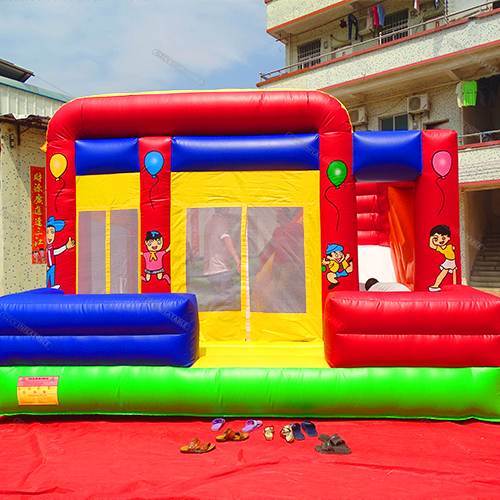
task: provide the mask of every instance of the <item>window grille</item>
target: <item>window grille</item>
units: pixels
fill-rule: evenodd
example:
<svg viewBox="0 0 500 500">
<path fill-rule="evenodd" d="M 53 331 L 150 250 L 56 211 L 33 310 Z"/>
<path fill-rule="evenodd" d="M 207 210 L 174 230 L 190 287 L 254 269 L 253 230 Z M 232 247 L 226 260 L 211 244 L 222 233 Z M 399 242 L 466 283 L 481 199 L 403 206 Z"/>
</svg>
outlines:
<svg viewBox="0 0 500 500">
<path fill-rule="evenodd" d="M 305 61 L 314 57 L 318 55 L 318 59 L 314 59 L 303 63 L 298 65 L 298 69 L 303 69 L 320 63 L 321 61 L 320 57 L 321 53 L 321 40 L 319 39 L 300 46 L 298 46 L 298 62 Z"/>
<path fill-rule="evenodd" d="M 388 35 L 390 34 L 408 27 L 408 10 L 404 10 L 392 14 L 386 15 L 385 20 L 384 26 L 381 33 L 382 37 L 382 43 L 386 43 L 406 37 L 409 35 L 409 31 L 401 31 L 392 35 Z"/>
</svg>

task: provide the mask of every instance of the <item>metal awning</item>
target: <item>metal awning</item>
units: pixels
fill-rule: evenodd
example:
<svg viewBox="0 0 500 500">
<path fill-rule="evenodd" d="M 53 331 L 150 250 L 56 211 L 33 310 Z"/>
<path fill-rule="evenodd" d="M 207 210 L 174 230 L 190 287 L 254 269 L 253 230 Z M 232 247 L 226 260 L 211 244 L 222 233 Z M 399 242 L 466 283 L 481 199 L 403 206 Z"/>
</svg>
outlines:
<svg viewBox="0 0 500 500">
<path fill-rule="evenodd" d="M 21 82 L 24 82 L 35 74 L 31 71 L 26 69 L 4 60 L 0 58 L 0 75 L 7 78 Z"/>
</svg>

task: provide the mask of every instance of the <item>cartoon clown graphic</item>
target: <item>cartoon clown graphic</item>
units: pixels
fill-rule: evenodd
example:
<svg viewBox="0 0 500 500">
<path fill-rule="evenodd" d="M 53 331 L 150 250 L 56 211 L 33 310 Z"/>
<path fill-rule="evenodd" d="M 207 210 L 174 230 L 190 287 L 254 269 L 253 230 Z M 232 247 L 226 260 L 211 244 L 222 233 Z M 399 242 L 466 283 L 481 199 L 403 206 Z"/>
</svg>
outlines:
<svg viewBox="0 0 500 500">
<path fill-rule="evenodd" d="M 324 267 L 323 271 L 327 271 L 326 277 L 329 283 L 328 289 L 330 290 L 339 284 L 338 278 L 341 277 L 348 276 L 353 270 L 353 263 L 349 261 L 350 257 L 349 253 L 344 254 L 344 246 L 337 244 L 329 244 L 326 249 L 326 256 L 322 258 L 322 264 Z"/>
<path fill-rule="evenodd" d="M 46 226 L 46 233 L 47 247 L 46 251 L 47 267 L 47 275 L 46 286 L 49 288 L 60 288 L 60 285 L 55 285 L 55 256 L 59 255 L 69 249 L 74 248 L 76 244 L 75 240 L 69 237 L 65 245 L 54 249 L 54 242 L 56 233 L 62 231 L 66 224 L 64 220 L 57 220 L 52 216 L 48 218 Z"/>
</svg>

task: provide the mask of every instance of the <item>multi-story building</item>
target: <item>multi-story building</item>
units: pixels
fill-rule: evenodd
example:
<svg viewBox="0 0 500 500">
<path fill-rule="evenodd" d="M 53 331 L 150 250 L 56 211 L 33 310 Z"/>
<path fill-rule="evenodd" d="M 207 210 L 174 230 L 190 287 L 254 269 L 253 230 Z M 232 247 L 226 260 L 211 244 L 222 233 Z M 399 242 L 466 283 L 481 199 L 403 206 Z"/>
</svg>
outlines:
<svg viewBox="0 0 500 500">
<path fill-rule="evenodd" d="M 45 286 L 47 265 L 46 260 L 44 199 L 45 195 L 44 177 L 45 171 L 45 153 L 43 149 L 49 119 L 61 105 L 70 99 L 66 96 L 25 83 L 34 73 L 16 65 L 0 59 L 0 257 L 0 295 L 18 292 Z"/>
<path fill-rule="evenodd" d="M 337 98 L 348 108 L 354 131 L 449 129 L 457 131 L 459 138 L 459 167 L 463 282 L 473 286 L 492 289 L 500 286 L 500 112 L 500 1 L 465 0 L 265 0 L 267 5 L 267 32 L 286 47 L 286 61 L 284 67 L 260 74 L 260 89 L 293 88 L 322 90 Z"/>
</svg>

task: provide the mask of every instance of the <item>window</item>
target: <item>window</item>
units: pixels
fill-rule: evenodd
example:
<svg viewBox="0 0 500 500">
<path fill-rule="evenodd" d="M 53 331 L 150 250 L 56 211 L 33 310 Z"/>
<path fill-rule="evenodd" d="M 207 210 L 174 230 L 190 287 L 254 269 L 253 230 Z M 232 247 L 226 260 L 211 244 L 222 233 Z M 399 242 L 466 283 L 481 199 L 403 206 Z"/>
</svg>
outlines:
<svg viewBox="0 0 500 500">
<path fill-rule="evenodd" d="M 389 131 L 408 130 L 408 114 L 403 115 L 398 115 L 390 117 L 385 118 L 381 118 L 379 124 L 379 131 Z"/>
<path fill-rule="evenodd" d="M 247 234 L 249 269 L 251 312 L 286 313 L 306 313 L 306 299 L 303 212 L 302 207 L 249 207 L 247 213 L 248 217 Z"/>
<path fill-rule="evenodd" d="M 79 213 L 78 237 L 78 241 L 85 242 L 85 251 L 81 246 L 78 254 L 78 292 L 85 294 L 106 294 L 106 211 L 83 211 Z"/>
<path fill-rule="evenodd" d="M 321 53 L 321 40 L 319 39 L 300 46 L 298 46 L 298 62 L 310 60 L 298 65 L 298 69 L 306 68 L 320 63 L 321 61 L 320 57 Z M 316 56 L 318 56 L 318 59 L 308 60 Z"/>
<path fill-rule="evenodd" d="M 111 210 L 110 215 L 110 227 L 109 231 L 110 245 L 110 293 L 138 293 L 138 275 L 139 273 L 137 255 L 138 243 L 138 212 L 135 208 L 126 210 Z"/>
<path fill-rule="evenodd" d="M 387 43 L 399 39 L 409 36 L 409 31 L 401 31 L 393 35 L 389 35 L 389 34 L 403 29 L 408 27 L 408 10 L 404 10 L 393 14 L 387 15 L 385 19 L 385 23 L 381 33 L 382 37 L 382 43 Z"/>
<path fill-rule="evenodd" d="M 239 266 L 241 255 L 240 247 L 241 237 L 241 221 L 242 211 L 240 207 L 224 207 L 210 208 L 187 208 L 186 266 L 187 291 L 197 296 L 198 308 L 200 312 L 211 311 L 241 311 L 240 291 L 241 287 L 241 278 Z"/>
</svg>

